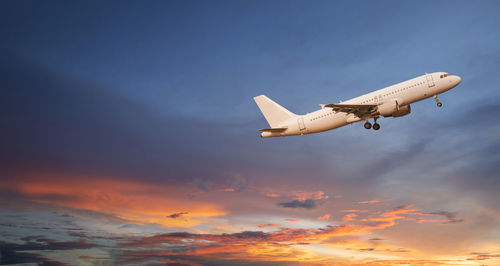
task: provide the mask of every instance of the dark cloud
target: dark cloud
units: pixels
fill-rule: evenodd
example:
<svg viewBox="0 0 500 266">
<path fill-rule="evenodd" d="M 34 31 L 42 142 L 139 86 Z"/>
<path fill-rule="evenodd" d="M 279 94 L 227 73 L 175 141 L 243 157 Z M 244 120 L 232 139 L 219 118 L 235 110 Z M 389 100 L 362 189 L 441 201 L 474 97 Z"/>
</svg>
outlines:
<svg viewBox="0 0 500 266">
<path fill-rule="evenodd" d="M 311 199 L 307 199 L 305 200 L 293 200 L 289 202 L 282 202 L 277 204 L 280 206 L 286 208 L 296 208 L 313 209 L 317 206 L 316 204 L 316 200 Z"/>
<path fill-rule="evenodd" d="M 67 264 L 48 259 L 38 254 L 32 253 L 21 252 L 14 249 L 8 246 L 4 246 L 0 241 L 0 265 L 20 264 L 29 263 L 36 263 L 36 265 L 53 266 L 62 266 Z"/>
<path fill-rule="evenodd" d="M 442 211 L 437 211 L 435 212 L 429 212 L 428 214 L 434 215 L 438 215 L 443 216 L 448 220 L 444 222 L 442 223 L 444 224 L 453 224 L 462 222 L 465 220 L 456 218 L 457 214 L 456 212 Z"/>
<path fill-rule="evenodd" d="M 171 218 L 173 219 L 180 218 L 180 217 L 185 215 L 189 213 L 187 212 L 177 212 L 179 213 L 174 213 L 167 216 L 165 217 L 167 218 Z"/>
<path fill-rule="evenodd" d="M 161 234 L 156 235 L 139 239 L 133 239 L 130 241 L 120 245 L 124 247 L 138 246 L 149 247 L 163 243 L 174 244 L 184 243 L 190 244 L 185 240 L 199 240 L 212 241 L 216 244 L 242 244 L 244 243 L 249 245 L 253 244 L 275 242 L 299 242 L 312 241 L 316 239 L 320 239 L 330 235 L 341 234 L 346 234 L 359 231 L 361 228 L 355 227 L 351 227 L 347 225 L 333 226 L 329 225 L 323 228 L 311 229 L 280 228 L 280 230 L 271 232 L 255 231 L 245 231 L 229 234 L 225 233 L 219 234 L 199 234 L 184 232 L 180 232 Z"/>
<path fill-rule="evenodd" d="M 35 250 L 62 250 L 81 249 L 85 249 L 97 247 L 103 247 L 103 245 L 92 243 L 90 243 L 83 239 L 81 239 L 78 241 L 59 241 L 42 236 L 28 236 L 21 239 L 27 242 L 23 244 L 11 244 L 3 242 L 1 243 L 2 247 L 6 247 L 6 248 L 20 251 Z"/>
<path fill-rule="evenodd" d="M 67 265 L 65 264 L 50 260 L 45 258 L 40 254 L 36 254 L 36 251 L 44 251 L 49 250 L 53 251 L 58 250 L 62 250 L 85 249 L 103 247 L 103 246 L 99 244 L 86 242 L 85 240 L 75 241 L 59 241 L 42 236 L 27 236 L 20 239 L 26 242 L 23 244 L 9 243 L 0 241 L 0 264 L 28 263 L 31 262 L 41 263 L 41 265 Z M 24 251 L 30 251 L 30 253 L 22 252 Z"/>
<path fill-rule="evenodd" d="M 101 220 L 106 221 L 118 223 L 127 223 L 132 222 L 128 220 L 109 213 L 90 210 L 73 208 L 66 208 L 56 207 L 59 211 L 63 212 L 61 215 L 69 217 L 83 217 L 97 220 Z"/>
<path fill-rule="evenodd" d="M 496 258 L 500 258 L 500 253 L 496 253 L 480 252 L 473 252 L 469 254 L 473 256 L 469 258 L 466 259 L 469 260 L 475 261 L 478 260 L 486 260 Z"/>
<path fill-rule="evenodd" d="M 81 238 L 88 237 L 86 233 L 84 232 L 68 232 L 69 237 L 70 236 L 77 237 Z"/>
</svg>

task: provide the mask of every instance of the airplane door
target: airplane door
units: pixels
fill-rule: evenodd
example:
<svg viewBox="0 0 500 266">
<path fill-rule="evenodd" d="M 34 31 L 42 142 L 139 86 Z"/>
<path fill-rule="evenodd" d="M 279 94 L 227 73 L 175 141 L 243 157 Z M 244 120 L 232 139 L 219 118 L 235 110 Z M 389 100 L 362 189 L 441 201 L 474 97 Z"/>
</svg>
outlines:
<svg viewBox="0 0 500 266">
<path fill-rule="evenodd" d="M 299 130 L 301 131 L 306 129 L 305 126 L 303 118 L 299 118 L 298 121 L 299 126 Z"/>
<path fill-rule="evenodd" d="M 432 75 L 426 75 L 427 83 L 429 88 L 433 87 L 434 86 L 435 86 Z"/>
</svg>

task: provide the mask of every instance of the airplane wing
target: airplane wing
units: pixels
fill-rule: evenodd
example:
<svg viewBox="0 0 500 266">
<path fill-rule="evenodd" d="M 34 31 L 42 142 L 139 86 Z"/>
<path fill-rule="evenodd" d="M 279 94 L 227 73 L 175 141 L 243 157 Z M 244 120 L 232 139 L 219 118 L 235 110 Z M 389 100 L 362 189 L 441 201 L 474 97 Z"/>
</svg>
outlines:
<svg viewBox="0 0 500 266">
<path fill-rule="evenodd" d="M 286 130 L 288 128 L 268 128 L 266 129 L 261 129 L 258 131 L 265 132 L 282 132 Z"/>
<path fill-rule="evenodd" d="M 333 111 L 340 112 L 351 113 L 361 118 L 364 117 L 371 115 L 376 110 L 377 106 L 378 105 L 368 104 L 328 104 L 323 107 L 327 107 L 332 108 Z"/>
</svg>

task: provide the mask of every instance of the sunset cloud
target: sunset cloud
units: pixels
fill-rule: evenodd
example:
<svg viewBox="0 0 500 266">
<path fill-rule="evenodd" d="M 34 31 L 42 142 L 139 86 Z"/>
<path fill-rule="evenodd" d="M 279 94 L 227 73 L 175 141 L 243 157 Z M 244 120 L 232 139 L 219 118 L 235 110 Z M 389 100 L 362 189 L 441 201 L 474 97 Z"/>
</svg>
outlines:
<svg viewBox="0 0 500 266">
<path fill-rule="evenodd" d="M 129 223 L 142 224 L 155 224 L 174 227 L 191 227 L 196 225 L 206 218 L 225 215 L 225 212 L 216 205 L 192 200 L 185 200 L 179 203 L 178 198 L 182 196 L 182 191 L 173 187 L 152 185 L 138 182 L 118 180 L 110 178 L 98 178 L 89 176 L 67 177 L 61 175 L 53 174 L 54 175 L 35 176 L 28 178 L 22 182 L 5 182 L 0 184 L 0 188 L 15 192 L 32 202 L 49 205 L 89 211 L 106 214 L 100 218 L 120 219 Z M 183 206 L 190 209 L 188 219 L 174 219 L 186 216 L 188 212 L 174 212 Z M 76 211 L 72 215 L 80 215 L 82 211 Z"/>
<path fill-rule="evenodd" d="M 329 214 L 324 214 L 326 215 L 319 216 L 317 219 L 320 221 L 328 221 L 330 219 L 331 215 Z"/>
<path fill-rule="evenodd" d="M 355 221 L 355 219 L 358 215 L 354 213 L 348 213 L 350 214 L 346 214 L 343 219 L 343 221 L 349 222 L 350 221 Z"/>
<path fill-rule="evenodd" d="M 295 208 L 312 209 L 316 207 L 316 201 L 312 199 L 307 199 L 302 201 L 300 200 L 293 200 L 289 202 L 283 202 L 277 204 L 280 206 L 286 208 Z"/>
<path fill-rule="evenodd" d="M 185 215 L 189 213 L 187 212 L 177 212 L 179 213 L 175 213 L 165 216 L 168 218 L 170 218 L 175 219 Z"/>
<path fill-rule="evenodd" d="M 373 204 L 381 202 L 378 200 L 370 200 L 368 201 L 363 201 L 357 202 L 360 204 Z"/>
<path fill-rule="evenodd" d="M 278 223 L 276 224 L 262 224 L 258 225 L 258 228 L 262 228 L 271 227 L 279 226 L 282 225 Z"/>
</svg>

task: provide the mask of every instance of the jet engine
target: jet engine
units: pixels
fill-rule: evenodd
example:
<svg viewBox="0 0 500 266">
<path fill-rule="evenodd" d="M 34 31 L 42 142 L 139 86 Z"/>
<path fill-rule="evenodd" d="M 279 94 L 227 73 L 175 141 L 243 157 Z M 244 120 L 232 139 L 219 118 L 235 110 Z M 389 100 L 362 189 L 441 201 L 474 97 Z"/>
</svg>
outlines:
<svg viewBox="0 0 500 266">
<path fill-rule="evenodd" d="M 410 105 L 401 105 L 400 101 L 396 99 L 389 101 L 382 104 L 377 107 L 377 111 L 379 115 L 381 115 L 385 117 L 400 117 L 408 114 L 412 111 Z"/>
<path fill-rule="evenodd" d="M 384 117 L 393 116 L 391 115 L 399 110 L 399 105 L 397 100 L 390 100 L 378 106 L 377 105 L 377 110 L 378 114 L 384 116 Z"/>
<path fill-rule="evenodd" d="M 398 111 L 394 112 L 392 115 L 392 117 L 399 117 L 407 115 L 411 113 L 411 109 L 410 105 L 404 105 L 406 106 L 401 106 Z"/>
</svg>

